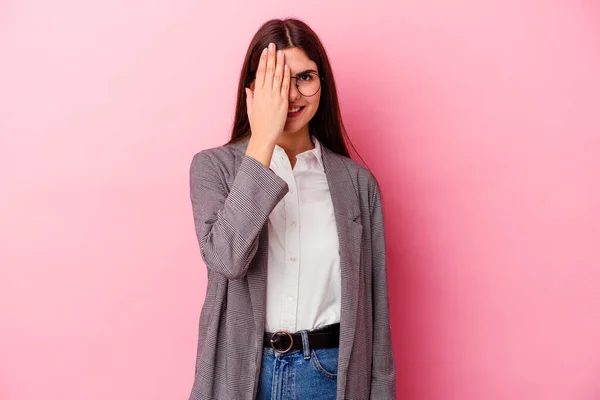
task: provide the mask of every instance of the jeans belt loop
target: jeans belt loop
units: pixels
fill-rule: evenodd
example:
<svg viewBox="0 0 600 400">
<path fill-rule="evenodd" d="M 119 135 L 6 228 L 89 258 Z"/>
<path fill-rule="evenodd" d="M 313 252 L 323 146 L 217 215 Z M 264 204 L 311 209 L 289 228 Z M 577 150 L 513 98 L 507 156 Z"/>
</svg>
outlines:
<svg viewBox="0 0 600 400">
<path fill-rule="evenodd" d="M 303 346 L 304 358 L 306 360 L 310 359 L 311 351 L 308 338 L 308 332 L 305 330 L 303 330 L 299 332 L 301 334 Z"/>
</svg>

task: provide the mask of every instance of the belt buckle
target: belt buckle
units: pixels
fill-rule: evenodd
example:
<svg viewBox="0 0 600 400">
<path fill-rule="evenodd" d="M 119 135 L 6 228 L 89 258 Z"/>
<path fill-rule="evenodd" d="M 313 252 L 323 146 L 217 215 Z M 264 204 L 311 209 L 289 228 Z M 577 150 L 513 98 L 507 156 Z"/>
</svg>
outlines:
<svg viewBox="0 0 600 400">
<path fill-rule="evenodd" d="M 274 332 L 271 337 L 270 340 L 270 345 L 273 350 L 281 354 L 284 354 L 291 350 L 292 346 L 293 348 L 293 342 L 294 344 L 293 338 L 290 332 L 286 330 L 279 330 L 281 331 Z M 282 351 L 277 349 L 274 347 L 275 339 L 274 339 L 276 335 L 286 335 L 288 336 L 290 340 L 290 344 L 288 348 Z"/>
</svg>

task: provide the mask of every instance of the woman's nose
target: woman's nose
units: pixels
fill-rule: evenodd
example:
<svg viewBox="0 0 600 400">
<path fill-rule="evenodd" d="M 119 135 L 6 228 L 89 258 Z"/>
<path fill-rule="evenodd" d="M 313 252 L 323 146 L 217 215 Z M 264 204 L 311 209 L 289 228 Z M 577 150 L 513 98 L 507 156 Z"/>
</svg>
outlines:
<svg viewBox="0 0 600 400">
<path fill-rule="evenodd" d="M 301 95 L 294 81 L 292 80 L 290 84 L 289 95 L 289 101 L 292 102 L 299 98 Z"/>
</svg>

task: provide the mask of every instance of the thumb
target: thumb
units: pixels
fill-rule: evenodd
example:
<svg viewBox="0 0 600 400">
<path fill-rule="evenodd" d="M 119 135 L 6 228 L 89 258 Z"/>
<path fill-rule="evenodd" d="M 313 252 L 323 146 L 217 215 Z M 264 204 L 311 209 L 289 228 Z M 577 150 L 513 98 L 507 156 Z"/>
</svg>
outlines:
<svg viewBox="0 0 600 400">
<path fill-rule="evenodd" d="M 245 88 L 246 95 L 247 109 L 248 113 L 251 113 L 252 108 L 253 104 L 253 93 L 251 89 L 247 88 Z"/>
</svg>

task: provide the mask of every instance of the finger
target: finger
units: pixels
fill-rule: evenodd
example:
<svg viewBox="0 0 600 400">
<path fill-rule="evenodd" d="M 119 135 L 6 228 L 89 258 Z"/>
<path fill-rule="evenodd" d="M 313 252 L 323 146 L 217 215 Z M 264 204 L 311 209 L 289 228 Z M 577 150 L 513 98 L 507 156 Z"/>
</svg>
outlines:
<svg viewBox="0 0 600 400">
<path fill-rule="evenodd" d="M 272 88 L 273 84 L 273 78 L 275 66 L 275 57 L 276 59 L 275 50 L 275 45 L 272 43 L 270 43 L 269 46 L 267 61 L 266 71 L 264 85 L 265 88 Z"/>
<path fill-rule="evenodd" d="M 261 54 L 256 74 L 255 86 L 261 89 L 264 85 L 266 68 L 267 54 L 267 48 L 264 48 Z"/>
<path fill-rule="evenodd" d="M 273 83 L 273 89 L 277 91 L 281 91 L 281 86 L 283 77 L 284 69 L 284 55 L 282 50 L 278 50 L 277 53 L 276 67 L 275 67 Z"/>
<path fill-rule="evenodd" d="M 289 91 L 291 79 L 291 73 L 289 68 L 287 64 L 286 63 L 284 67 L 284 71 L 283 80 L 281 86 L 281 94 L 283 98 L 287 100 L 289 96 Z"/>
</svg>

